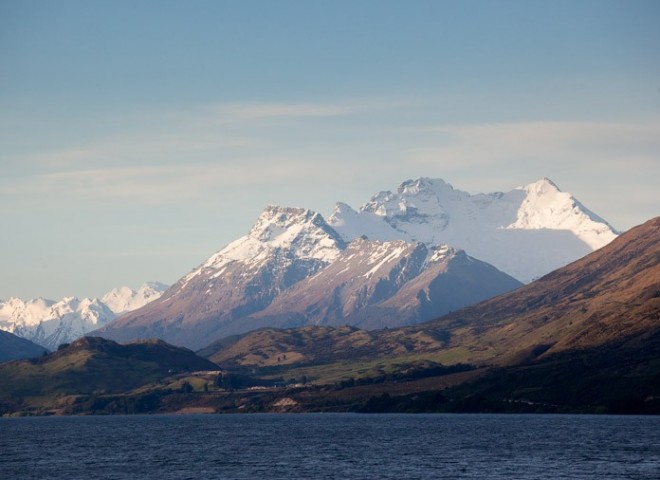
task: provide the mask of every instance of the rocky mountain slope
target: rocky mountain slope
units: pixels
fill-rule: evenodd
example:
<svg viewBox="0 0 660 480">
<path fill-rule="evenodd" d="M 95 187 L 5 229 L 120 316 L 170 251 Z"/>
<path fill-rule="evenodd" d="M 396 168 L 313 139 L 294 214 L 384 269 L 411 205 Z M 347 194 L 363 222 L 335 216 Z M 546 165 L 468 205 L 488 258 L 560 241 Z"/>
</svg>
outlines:
<svg viewBox="0 0 660 480">
<path fill-rule="evenodd" d="M 359 237 L 348 246 L 319 214 L 304 209 L 267 207 L 247 235 L 230 244 L 183 278 L 155 302 L 122 317 L 99 330 L 97 334 L 120 341 L 154 337 L 192 348 L 202 348 L 210 340 L 267 326 L 295 326 L 307 324 L 336 324 L 355 323 L 372 328 L 416 322 L 514 288 L 520 283 L 490 266 L 446 246 L 430 248 L 425 245 L 402 242 L 374 242 Z"/>
<path fill-rule="evenodd" d="M 26 301 L 16 298 L 12 298 L 5 302 L 0 301 L 0 330 L 7 331 L 52 350 L 56 349 L 62 343 L 70 342 L 115 319 L 117 315 L 141 306 L 160 296 L 167 287 L 159 282 L 145 283 L 136 291 L 124 286 L 110 291 L 100 299 L 66 297 L 57 302 L 40 298 Z"/>
<path fill-rule="evenodd" d="M 618 235 L 607 222 L 586 208 L 570 194 L 562 191 L 551 181 L 545 178 L 505 193 L 495 193 L 471 195 L 437 179 L 422 178 L 403 182 L 396 192 L 384 191 L 374 196 L 357 211 L 340 202 L 327 222 L 348 241 L 365 234 L 369 239 L 388 240 L 397 239 L 434 245 L 447 244 L 464 250 L 471 256 L 487 262 L 523 282 L 528 282 L 569 263 L 612 241 Z"/>
<path fill-rule="evenodd" d="M 520 282 L 489 265 L 466 255 L 463 251 L 446 246 L 428 248 L 425 244 L 400 241 L 380 242 L 361 237 L 351 242 L 334 262 L 311 277 L 301 281 L 275 298 L 272 304 L 251 318 L 258 325 L 271 326 L 283 323 L 287 325 L 303 324 L 340 326 L 345 324 L 370 329 L 401 326 L 426 321 L 460 308 L 503 293 L 521 286 Z"/>
<path fill-rule="evenodd" d="M 492 354 L 516 361 L 515 351 L 521 352 L 535 350 L 547 356 L 557 352 L 595 347 L 623 339 L 642 338 L 660 328 L 660 216 L 626 232 L 607 246 L 581 259 L 551 273 L 532 283 L 507 294 L 451 314 L 428 324 L 428 328 L 448 330 L 454 332 L 452 343 L 464 345 L 492 344 Z"/>
</svg>

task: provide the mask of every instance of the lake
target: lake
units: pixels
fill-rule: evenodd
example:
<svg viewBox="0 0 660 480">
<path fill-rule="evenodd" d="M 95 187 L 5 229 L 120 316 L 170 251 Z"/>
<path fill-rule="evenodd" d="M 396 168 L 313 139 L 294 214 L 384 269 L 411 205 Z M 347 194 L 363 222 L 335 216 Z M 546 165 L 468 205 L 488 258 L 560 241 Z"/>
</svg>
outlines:
<svg viewBox="0 0 660 480">
<path fill-rule="evenodd" d="M 233 415 L 198 415 L 0 418 L 0 479 L 223 479 L 478 479 L 659 479 L 660 475 L 660 417 L 555 415 L 476 415 L 256 414 Z"/>
</svg>

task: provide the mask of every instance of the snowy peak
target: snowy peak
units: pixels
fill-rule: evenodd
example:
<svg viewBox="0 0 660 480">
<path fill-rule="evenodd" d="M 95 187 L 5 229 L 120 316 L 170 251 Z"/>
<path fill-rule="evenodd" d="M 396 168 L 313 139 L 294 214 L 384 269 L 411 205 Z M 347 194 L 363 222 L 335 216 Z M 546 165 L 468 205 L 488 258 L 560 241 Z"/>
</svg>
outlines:
<svg viewBox="0 0 660 480">
<path fill-rule="evenodd" d="M 341 236 L 345 241 L 349 242 L 357 237 L 364 236 L 370 239 L 376 239 L 385 241 L 401 239 L 401 236 L 384 220 L 382 216 L 377 215 L 370 211 L 362 211 L 358 212 L 346 204 L 338 201 L 334 210 L 329 218 L 328 222 Z"/>
<path fill-rule="evenodd" d="M 162 297 L 151 305 L 123 316 L 101 330 L 101 334 L 122 340 L 158 336 L 168 331 L 167 340 L 197 348 L 204 346 L 207 337 L 226 325 L 238 331 L 248 327 L 239 321 L 266 307 L 280 294 L 295 284 L 313 275 L 333 262 L 346 247 L 346 241 L 317 213 L 306 209 L 269 206 L 262 213 L 247 234 L 224 247 L 183 278 Z M 180 325 L 196 325 L 195 333 Z M 153 332 L 154 327 L 160 329 L 159 333 Z"/>
<path fill-rule="evenodd" d="M 279 258 L 287 262 L 295 260 L 311 261 L 326 264 L 334 260 L 345 247 L 344 239 L 317 213 L 307 209 L 286 207 L 268 206 L 259 217 L 247 235 L 232 242 L 209 258 L 205 262 L 182 279 L 178 289 L 184 289 L 191 280 L 199 276 L 207 278 L 216 278 L 222 275 L 232 263 L 237 262 L 247 269 L 258 269 L 265 264 Z"/>
<path fill-rule="evenodd" d="M 454 191 L 454 188 L 448 183 L 441 179 L 432 179 L 427 177 L 423 177 L 418 179 L 404 181 L 398 188 L 398 193 L 401 195 L 418 195 L 421 193 L 428 193 L 437 195 L 442 193 L 449 194 Z"/>
<path fill-rule="evenodd" d="M 291 250 L 297 258 L 305 258 L 326 259 L 327 255 L 335 256 L 335 251 L 345 248 L 343 239 L 326 222 L 320 214 L 307 209 L 272 206 L 268 206 L 263 212 L 248 234 L 249 238 L 257 240 L 270 248 L 277 249 Z"/>
<path fill-rule="evenodd" d="M 395 193 L 388 191 L 381 192 L 360 208 L 360 213 L 369 213 L 383 218 L 390 226 L 404 234 L 404 238 L 411 241 L 421 241 L 428 244 L 442 243 L 440 239 L 429 237 L 419 237 L 416 233 L 406 232 L 405 224 L 420 224 L 433 225 L 433 230 L 442 231 L 447 227 L 451 213 L 448 207 L 452 204 L 470 196 L 465 192 L 456 190 L 449 184 L 439 179 L 420 178 L 416 180 L 409 180 L 401 184 Z"/>
<path fill-rule="evenodd" d="M 74 315 L 80 318 L 83 322 L 95 327 L 107 320 L 114 318 L 114 313 L 102 302 L 98 299 L 94 299 L 84 298 L 81 300 L 76 297 L 67 297 L 56 303 L 52 306 L 48 317 L 44 321 L 56 320 L 68 316 Z"/>
<path fill-rule="evenodd" d="M 12 324 L 33 325 L 37 325 L 48 313 L 51 307 L 55 302 L 51 300 L 47 300 L 40 298 L 26 301 L 13 297 L 5 302 L 0 301 L 0 329 L 5 329 L 4 326 Z"/>
<path fill-rule="evenodd" d="M 488 262 L 512 276 L 526 282 L 567 264 L 608 243 L 616 237 L 616 232 L 602 219 L 588 210 L 568 193 L 563 192 L 548 177 L 506 193 L 472 194 L 456 189 L 441 179 L 420 178 L 403 182 L 395 192 L 383 191 L 374 196 L 357 211 L 344 204 L 338 204 L 328 222 L 348 241 L 361 235 L 380 240 L 400 239 L 411 242 L 422 242 L 429 246 L 447 244 L 463 249 L 471 256 Z"/>
<path fill-rule="evenodd" d="M 528 230 L 543 229 L 566 230 L 574 232 L 577 236 L 594 250 L 604 246 L 616 237 L 616 231 L 603 219 L 586 208 L 569 193 L 562 192 L 556 184 L 545 177 L 538 181 L 515 189 L 525 193 L 524 199 L 518 209 L 516 221 L 502 228 Z"/>
<path fill-rule="evenodd" d="M 18 299 L 13 299 L 5 303 L 0 302 L 0 329 L 13 333 L 53 350 L 57 348 L 59 344 L 68 342 L 114 319 L 116 315 L 103 303 L 97 299 L 85 298 L 81 300 L 73 296 L 68 296 L 57 302 L 41 299 L 32 300 L 25 302 Z"/>
<path fill-rule="evenodd" d="M 103 296 L 101 300 L 111 311 L 118 315 L 122 313 L 137 309 L 158 298 L 167 290 L 168 286 L 159 282 L 147 282 L 139 287 L 137 291 L 125 286 L 112 289 Z"/>
<path fill-rule="evenodd" d="M 57 302 L 40 298 L 26 301 L 16 298 L 12 298 L 6 302 L 0 301 L 0 330 L 8 331 L 53 350 L 63 343 L 67 343 L 100 327 L 115 319 L 117 313 L 137 308 L 158 297 L 167 287 L 163 284 L 156 282 L 143 284 L 136 292 L 127 287 L 120 287 L 112 290 L 100 299 L 80 298 L 73 296 L 67 296 Z"/>
</svg>

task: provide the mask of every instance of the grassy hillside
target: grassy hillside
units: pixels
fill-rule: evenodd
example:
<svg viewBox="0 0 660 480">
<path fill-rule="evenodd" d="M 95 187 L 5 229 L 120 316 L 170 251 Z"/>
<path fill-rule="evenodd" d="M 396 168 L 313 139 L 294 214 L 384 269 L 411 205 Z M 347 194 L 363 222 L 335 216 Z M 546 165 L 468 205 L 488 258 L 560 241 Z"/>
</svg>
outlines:
<svg viewBox="0 0 660 480">
<path fill-rule="evenodd" d="M 122 345 L 101 338 L 85 337 L 54 353 L 33 359 L 16 361 L 0 364 L 0 401 L 20 403 L 30 406 L 52 406 L 60 399 L 70 396 L 126 392 L 146 384 L 156 383 L 174 374 L 199 370 L 217 370 L 217 365 L 196 355 L 190 350 L 174 347 L 160 341 L 151 341 Z"/>
</svg>

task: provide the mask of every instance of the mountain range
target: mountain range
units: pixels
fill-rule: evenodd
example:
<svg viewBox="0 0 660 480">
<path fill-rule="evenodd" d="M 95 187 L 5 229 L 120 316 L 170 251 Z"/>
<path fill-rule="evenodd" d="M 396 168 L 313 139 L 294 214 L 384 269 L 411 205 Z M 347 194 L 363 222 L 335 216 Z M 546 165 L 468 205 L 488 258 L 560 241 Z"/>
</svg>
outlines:
<svg viewBox="0 0 660 480">
<path fill-rule="evenodd" d="M 267 207 L 247 234 L 226 246 L 178 281 L 156 301 L 120 317 L 95 332 L 99 335 L 119 341 L 156 337 L 190 348 L 201 348 L 212 340 L 259 328 L 350 324 L 368 328 L 392 327 L 422 322 L 512 289 L 607 244 L 618 235 L 612 227 L 546 178 L 506 193 L 469 195 L 440 180 L 422 178 L 403 182 L 396 192 L 381 192 L 356 211 L 341 202 L 327 221 L 319 214 L 303 208 Z"/>
<path fill-rule="evenodd" d="M 122 345 L 106 339 L 86 337 L 35 359 L 0 363 L 0 414 L 162 413 L 319 411 L 408 412 L 465 412 L 660 413 L 660 216 L 628 231 L 603 248 L 518 289 L 423 324 L 369 331 L 349 326 L 308 326 L 288 329 L 262 329 L 222 339 L 196 353 L 155 340 Z M 2 331 L 0 341 L 11 334 Z"/>
<path fill-rule="evenodd" d="M 26 301 L 16 298 L 11 298 L 7 301 L 0 301 L 0 329 L 9 332 L 54 351 L 60 344 L 70 342 L 114 320 L 117 316 L 142 306 L 160 296 L 167 286 L 157 282 L 144 283 L 137 291 L 126 287 L 115 288 L 107 293 L 100 299 L 79 298 L 72 296 L 56 301 L 39 298 Z"/>
</svg>

